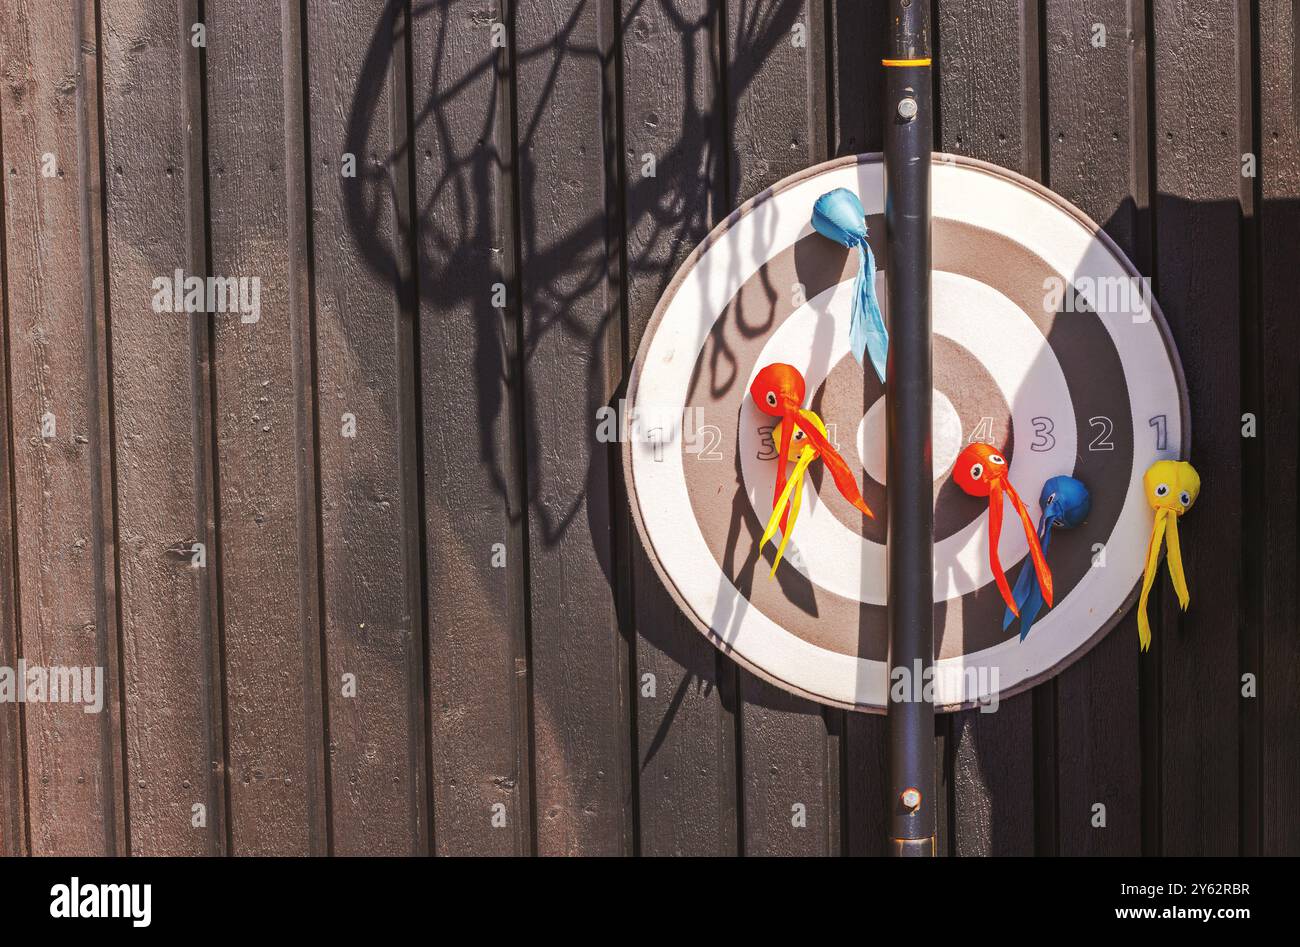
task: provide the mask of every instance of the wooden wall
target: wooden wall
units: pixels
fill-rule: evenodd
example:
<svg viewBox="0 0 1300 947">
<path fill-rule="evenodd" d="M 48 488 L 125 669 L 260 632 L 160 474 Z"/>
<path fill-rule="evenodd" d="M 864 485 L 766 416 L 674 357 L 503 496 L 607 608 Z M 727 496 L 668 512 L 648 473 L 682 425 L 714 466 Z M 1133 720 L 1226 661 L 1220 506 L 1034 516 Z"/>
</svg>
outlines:
<svg viewBox="0 0 1300 947">
<path fill-rule="evenodd" d="M 104 667 L 105 712 L 61 704 L 0 704 L 0 853 L 872 854 L 883 849 L 884 718 L 820 708 L 781 693 L 722 658 L 672 605 L 631 528 L 616 447 L 595 441 L 596 410 L 616 402 L 658 296 L 687 252 L 733 207 L 788 174 L 830 157 L 881 148 L 883 0 L 176 0 L 0 0 L 0 284 L 0 662 Z M 1099 220 L 1155 285 L 1186 366 L 1203 495 L 1183 534 L 1194 608 L 1159 602 L 1153 651 L 1139 656 L 1132 616 L 1080 663 L 995 712 L 940 717 L 941 847 L 945 854 L 1293 854 L 1300 851 L 1300 618 L 1297 611 L 1297 461 L 1300 454 L 1300 312 L 1292 286 L 1300 261 L 1300 16 L 1289 0 L 934 0 L 938 148 L 992 161 L 1045 182 Z M 154 279 L 175 272 L 260 278 L 260 319 L 154 312 Z"/>
</svg>

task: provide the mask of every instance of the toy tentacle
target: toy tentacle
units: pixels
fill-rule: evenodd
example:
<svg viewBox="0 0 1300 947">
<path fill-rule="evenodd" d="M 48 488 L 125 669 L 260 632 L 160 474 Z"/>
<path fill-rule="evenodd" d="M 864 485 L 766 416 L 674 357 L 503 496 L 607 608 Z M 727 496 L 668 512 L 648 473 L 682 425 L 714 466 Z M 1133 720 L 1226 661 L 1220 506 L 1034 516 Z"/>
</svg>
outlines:
<svg viewBox="0 0 1300 947">
<path fill-rule="evenodd" d="M 798 417 L 797 410 L 794 414 L 788 413 L 782 418 L 780 444 L 778 445 L 777 472 L 774 487 L 773 501 L 775 505 L 786 486 L 787 480 L 786 468 L 789 449 L 794 428 L 790 418 Z M 783 513 L 780 522 L 783 531 L 786 527 L 786 517 Z"/>
<path fill-rule="evenodd" d="M 1053 586 L 1051 573 L 1027 508 L 1010 482 L 1006 480 L 1004 487 L 1021 520 L 1028 541 L 1030 554 L 1044 600 L 1048 607 L 1053 606 Z"/>
<path fill-rule="evenodd" d="M 1171 579 L 1178 597 L 1181 608 L 1185 611 L 1190 605 L 1190 596 L 1183 565 L 1178 530 L 1178 515 L 1171 513 L 1166 518 L 1166 525 L 1165 532 L 1167 551 L 1167 560 Z"/>
<path fill-rule="evenodd" d="M 1165 521 L 1170 513 L 1164 509 L 1157 509 L 1148 548 L 1137 614 L 1140 646 L 1142 651 L 1148 650 L 1151 642 L 1151 632 L 1147 608 L 1150 592 L 1153 585 L 1158 564 L 1161 545 L 1166 532 Z"/>
<path fill-rule="evenodd" d="M 1013 597 L 1000 561 L 998 550 L 1000 539 L 1003 511 L 1002 487 L 999 481 L 995 480 L 990 485 L 988 519 L 990 565 L 998 588 L 1008 608 L 1018 617 L 1019 608 Z"/>
<path fill-rule="evenodd" d="M 812 448 L 805 448 L 800 457 L 791 480 L 791 488 L 788 492 L 790 496 L 789 527 L 782 530 L 782 538 L 777 550 L 770 573 L 774 577 L 776 569 L 783 557 L 784 552 L 799 516 L 803 492 L 803 484 L 806 470 L 816 455 Z"/>
<path fill-rule="evenodd" d="M 778 523 L 781 523 L 782 537 L 771 570 L 774 575 L 796 521 L 801 504 L 802 489 L 805 472 L 808 466 L 815 457 L 815 453 L 812 448 L 804 448 L 794 470 L 775 504 L 759 543 L 760 552 L 775 533 Z"/>
<path fill-rule="evenodd" d="M 867 516 L 874 518 L 874 514 L 867 505 L 861 495 L 853 473 L 835 449 L 816 427 L 801 416 L 795 415 L 794 419 L 805 433 L 813 448 L 818 452 L 830 473 L 841 495 Z"/>
</svg>

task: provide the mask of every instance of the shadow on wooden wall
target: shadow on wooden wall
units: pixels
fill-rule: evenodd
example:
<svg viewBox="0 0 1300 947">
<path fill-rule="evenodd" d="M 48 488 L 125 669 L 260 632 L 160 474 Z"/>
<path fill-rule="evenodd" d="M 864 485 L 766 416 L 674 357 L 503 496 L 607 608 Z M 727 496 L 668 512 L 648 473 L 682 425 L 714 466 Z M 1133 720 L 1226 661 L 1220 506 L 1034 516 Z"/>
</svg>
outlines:
<svg viewBox="0 0 1300 947">
<path fill-rule="evenodd" d="M 732 209 L 790 173 L 835 156 L 881 148 L 881 0 L 593 0 L 569 5 L 367 0 L 343 14 L 325 0 L 248 5 L 212 0 L 79 0 L 68 7 L 0 0 L 5 432 L 0 454 L 0 662 L 104 667 L 108 701 L 101 715 L 63 704 L 0 704 L 0 851 L 34 853 L 875 854 L 884 846 L 884 720 L 796 700 L 732 665 L 676 610 L 631 528 L 616 445 L 597 439 L 599 412 L 619 406 L 629 365 L 660 295 L 687 253 Z M 1194 606 L 1184 617 L 1162 602 L 1154 650 L 1139 658 L 1131 616 L 1077 665 L 991 714 L 950 714 L 936 724 L 945 854 L 1295 853 L 1300 847 L 1300 755 L 1291 736 L 1300 694 L 1296 578 L 1300 341 L 1290 286 L 1300 249 L 1300 163 L 1293 8 L 1280 0 L 1234 5 L 1198 0 L 935 1 L 937 149 L 983 158 L 1043 181 L 1098 220 L 1154 284 L 1182 355 L 1192 400 L 1193 456 L 1207 484 L 1185 539 Z M 183 274 L 260 278 L 258 320 L 154 311 L 155 278 Z M 712 365 L 725 382 L 730 352 L 715 344 Z M 1258 696 L 1242 697 L 1242 674 L 1256 674 Z"/>
</svg>

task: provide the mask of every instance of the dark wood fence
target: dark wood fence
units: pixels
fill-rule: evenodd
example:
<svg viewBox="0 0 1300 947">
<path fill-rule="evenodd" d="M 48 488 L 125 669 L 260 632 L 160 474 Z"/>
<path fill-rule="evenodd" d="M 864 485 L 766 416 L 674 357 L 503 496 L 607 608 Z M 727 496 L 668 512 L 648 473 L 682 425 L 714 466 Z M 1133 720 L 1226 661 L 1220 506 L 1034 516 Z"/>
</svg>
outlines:
<svg viewBox="0 0 1300 947">
<path fill-rule="evenodd" d="M 833 156 L 881 148 L 881 0 L 464 0 L 0 0 L 4 335 L 0 371 L 0 663 L 104 667 L 105 712 L 59 703 L 0 704 L 0 852 L 53 853 L 878 853 L 883 844 L 883 718 L 823 709 L 786 696 L 723 659 L 672 606 L 632 532 L 615 451 L 594 439 L 597 408 L 615 403 L 653 307 L 679 261 L 729 209 L 791 172 Z M 1300 88 L 1295 5 L 1287 0 L 936 0 L 938 148 L 989 160 L 1046 182 L 1104 225 L 1155 284 L 1185 364 L 1203 494 L 1183 533 L 1194 603 L 1185 617 L 1164 602 L 1152 652 L 1139 656 L 1133 617 L 1066 673 L 990 713 L 940 718 L 941 847 L 948 854 L 1294 853 L 1300 851 L 1300 630 L 1297 619 L 1297 461 L 1300 430 Z M 260 317 L 154 312 L 155 279 L 183 275 L 259 277 Z"/>
</svg>

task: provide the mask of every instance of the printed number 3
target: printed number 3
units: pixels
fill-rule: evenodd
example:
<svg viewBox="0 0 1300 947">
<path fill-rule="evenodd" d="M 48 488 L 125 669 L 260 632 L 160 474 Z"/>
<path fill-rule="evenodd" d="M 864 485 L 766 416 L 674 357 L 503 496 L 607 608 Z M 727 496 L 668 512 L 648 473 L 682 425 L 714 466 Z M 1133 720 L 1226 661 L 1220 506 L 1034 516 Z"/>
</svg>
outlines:
<svg viewBox="0 0 1300 947">
<path fill-rule="evenodd" d="M 1034 427 L 1035 438 L 1030 446 L 1031 451 L 1044 452 L 1052 450 L 1055 446 L 1056 442 L 1054 435 L 1054 423 L 1050 417 L 1040 416 L 1031 419 Z"/>
</svg>

